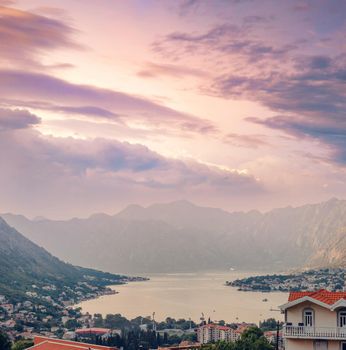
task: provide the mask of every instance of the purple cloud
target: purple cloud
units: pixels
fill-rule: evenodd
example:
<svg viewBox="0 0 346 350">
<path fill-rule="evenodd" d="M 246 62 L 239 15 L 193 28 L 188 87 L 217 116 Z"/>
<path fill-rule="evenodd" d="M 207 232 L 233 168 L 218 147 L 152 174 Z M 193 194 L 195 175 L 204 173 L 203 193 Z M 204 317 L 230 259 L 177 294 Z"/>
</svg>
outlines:
<svg viewBox="0 0 346 350">
<path fill-rule="evenodd" d="M 38 57 L 48 50 L 64 47 L 65 48 L 81 48 L 76 43 L 71 40 L 71 36 L 75 31 L 72 27 L 60 20 L 26 11 L 2 6 L 0 5 L 0 47 L 1 55 L 0 62 L 6 62 L 12 64 L 17 62 L 23 65 L 39 65 Z"/>
<path fill-rule="evenodd" d="M 189 67 L 187 67 L 171 64 L 160 64 L 149 62 L 147 62 L 137 74 L 142 77 L 147 78 L 154 78 L 160 76 L 167 76 L 181 78 L 188 76 L 200 77 L 204 77 L 208 75 L 207 73 L 202 70 L 197 69 Z"/>
<path fill-rule="evenodd" d="M 181 61 L 189 57 L 197 55 L 203 57 L 208 53 L 209 57 L 213 57 L 213 60 L 222 62 L 223 64 L 235 64 L 234 58 L 241 58 L 243 65 L 250 63 L 258 68 L 263 61 L 267 63 L 270 60 L 272 64 L 276 61 L 286 59 L 289 53 L 293 52 L 299 48 L 299 42 L 282 43 L 273 41 L 264 40 L 256 34 L 259 28 L 274 20 L 270 17 L 258 16 L 245 16 L 240 24 L 228 23 L 219 24 L 214 26 L 207 31 L 195 33 L 179 32 L 173 32 L 155 41 L 152 45 L 153 51 L 168 59 L 173 59 L 176 61 Z"/>
<path fill-rule="evenodd" d="M 0 131 L 16 129 L 24 129 L 40 123 L 41 120 L 35 115 L 25 110 L 15 109 L 16 110 L 6 109 L 0 109 Z"/>
<path fill-rule="evenodd" d="M 237 77 L 224 78 L 217 82 L 215 88 L 222 97 L 247 98 L 255 100 L 282 114 L 278 116 L 269 118 L 265 120 L 257 118 L 247 118 L 248 121 L 258 123 L 274 129 L 278 129 L 300 138 L 302 137 L 318 140 L 331 149 L 331 160 L 342 164 L 346 164 L 346 118 L 345 114 L 346 106 L 346 63 L 343 57 L 331 58 L 313 57 L 300 60 L 306 64 L 300 66 L 300 70 L 291 75 L 279 74 L 275 76 L 261 78 Z"/>
<path fill-rule="evenodd" d="M 343 124 L 345 123 L 346 97 L 346 50 L 338 44 L 338 39 L 343 38 L 346 22 L 340 14 L 346 5 L 337 0 L 334 4 L 318 2 L 312 6 L 304 6 L 304 13 L 292 9 L 295 4 L 289 6 L 291 11 L 286 19 L 282 9 L 266 4 L 256 16 L 244 8 L 243 17 L 236 21 L 227 20 L 205 31 L 193 32 L 173 32 L 156 41 L 152 48 L 161 56 L 186 65 L 198 57 L 197 69 L 204 64 L 206 70 L 214 69 L 212 77 L 204 79 L 200 92 L 226 99 L 237 99 L 255 101 L 267 107 L 280 115 L 266 120 L 248 117 L 248 121 L 259 123 L 268 127 L 281 130 L 295 136 L 317 140 L 330 151 L 330 161 L 346 164 Z M 224 140 L 234 144 L 240 144 L 241 138 L 231 134 L 230 138 Z M 290 29 L 288 36 L 282 33 L 288 24 Z M 331 36 L 326 43 L 326 33 Z M 224 8 L 227 13 L 232 6 Z M 307 16 L 302 22 L 301 15 Z M 302 38 L 302 30 L 307 36 Z M 215 63 L 209 67 L 209 61 Z M 281 17 L 282 23 L 278 26 Z"/>
<path fill-rule="evenodd" d="M 224 142 L 232 145 L 238 147 L 242 147 L 255 149 L 264 146 L 268 146 L 269 144 L 266 140 L 266 136 L 264 135 L 252 134 L 244 134 L 228 133 L 224 138 Z"/>
<path fill-rule="evenodd" d="M 98 88 L 93 86 L 73 84 L 66 81 L 43 74 L 18 71 L 0 70 L 0 102 L 6 103 L 20 101 L 21 106 L 26 107 L 41 106 L 45 109 L 49 109 L 69 113 L 76 113 L 89 116 L 93 115 L 100 118 L 113 119 L 114 121 L 131 122 L 138 121 L 142 123 L 144 121 L 153 128 L 168 128 L 172 130 L 181 131 L 188 133 L 215 133 L 216 129 L 211 122 L 158 104 L 147 99 L 133 96 L 121 92 Z"/>
<path fill-rule="evenodd" d="M 46 208 L 45 215 L 53 215 L 57 213 L 68 216 L 99 210 L 108 210 L 124 198 L 128 201 L 143 202 L 143 198 L 148 198 L 152 201 L 170 198 L 178 198 L 183 195 L 188 195 L 191 199 L 210 193 L 218 193 L 222 196 L 243 195 L 263 192 L 262 185 L 250 175 L 235 171 L 221 169 L 196 162 L 166 158 L 141 145 L 119 142 L 115 140 L 97 139 L 82 140 L 80 139 L 43 136 L 34 129 L 28 129 L 2 131 L 0 139 L 0 162 L 7 165 L 0 173 L 0 196 L 10 209 L 14 204 L 18 210 L 36 214 Z"/>
</svg>

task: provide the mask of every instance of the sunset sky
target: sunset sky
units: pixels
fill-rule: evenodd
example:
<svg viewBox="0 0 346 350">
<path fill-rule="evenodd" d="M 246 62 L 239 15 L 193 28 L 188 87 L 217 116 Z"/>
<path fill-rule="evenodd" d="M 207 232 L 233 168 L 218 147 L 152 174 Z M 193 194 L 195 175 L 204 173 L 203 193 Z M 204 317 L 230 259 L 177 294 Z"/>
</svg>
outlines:
<svg viewBox="0 0 346 350">
<path fill-rule="evenodd" d="M 220 207 L 230 211 L 258 209 L 263 211 L 278 207 L 323 201 L 331 197 L 346 198 L 346 0 L 283 1 L 221 0 L 198 1 L 112 0 L 0 0 L 0 212 L 20 213 L 32 217 L 67 218 L 75 216 L 87 216 L 96 212 L 114 213 L 132 202 L 142 205 L 185 199 L 201 205 Z"/>
</svg>

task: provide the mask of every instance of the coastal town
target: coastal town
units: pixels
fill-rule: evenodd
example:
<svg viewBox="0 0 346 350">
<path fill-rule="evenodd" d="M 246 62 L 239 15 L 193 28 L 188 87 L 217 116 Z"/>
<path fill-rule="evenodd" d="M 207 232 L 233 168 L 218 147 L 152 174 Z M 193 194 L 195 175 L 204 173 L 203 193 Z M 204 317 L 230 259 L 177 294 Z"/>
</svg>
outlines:
<svg viewBox="0 0 346 350">
<path fill-rule="evenodd" d="M 58 286 L 51 283 L 38 286 L 34 284 L 27 288 L 23 294 L 13 295 L 0 295 L 0 329 L 4 329 L 9 335 L 11 339 L 22 338 L 31 338 L 36 334 L 61 337 L 67 331 L 71 328 L 82 327 L 89 327 L 93 325 L 90 315 L 83 315 L 78 307 L 74 306 L 81 302 L 102 296 L 115 294 L 119 292 L 107 285 L 117 285 L 137 281 L 145 281 L 149 279 L 142 277 L 132 277 L 124 276 L 110 275 L 106 278 L 98 279 L 91 276 L 85 276 L 86 281 L 79 281 L 70 285 Z"/>
<path fill-rule="evenodd" d="M 201 343 L 217 342 L 222 340 L 231 341 L 236 341 L 247 328 L 257 325 L 243 322 L 227 324 L 223 321 L 217 323 L 203 320 L 199 323 L 184 319 L 176 320 L 169 318 L 161 322 L 157 322 L 150 316 L 128 320 L 120 315 L 108 315 L 104 318 L 99 314 L 92 315 L 82 312 L 81 308 L 74 306 L 74 300 L 66 301 L 61 300 L 55 301 L 51 298 L 43 297 L 41 303 L 28 300 L 12 304 L 5 296 L 0 295 L 0 330 L 4 330 L 12 341 L 20 339 L 32 339 L 36 336 L 70 339 L 68 340 L 79 339 L 93 341 L 98 335 L 104 339 L 121 334 L 126 330 L 137 328 L 143 331 L 154 331 L 161 335 L 162 339 L 171 337 L 172 342 L 187 340 L 195 340 Z M 109 288 L 101 292 L 88 293 L 84 298 L 96 298 L 102 295 L 115 292 Z M 269 331 L 268 337 L 273 335 Z"/>
<path fill-rule="evenodd" d="M 227 281 L 226 285 L 236 288 L 241 291 L 277 292 L 301 291 L 316 290 L 324 288 L 334 291 L 343 291 L 346 286 L 345 282 L 346 270 L 342 268 L 324 268 L 326 269 L 308 270 L 303 272 L 288 274 L 279 274 L 256 276 L 248 277 L 231 281 Z"/>
<path fill-rule="evenodd" d="M 137 330 L 142 334 L 142 338 L 148 337 L 151 348 L 173 346 L 193 348 L 199 348 L 204 344 L 223 342 L 235 342 L 240 339 L 243 333 L 252 328 L 257 328 L 257 324 L 244 322 L 227 324 L 223 321 L 214 321 L 201 319 L 199 323 L 183 319 L 175 320 L 169 317 L 164 321 L 155 321 L 154 316 L 138 317 L 132 320 L 128 320 L 120 315 L 108 315 L 104 318 L 99 314 L 91 315 L 87 313 L 83 313 L 81 309 L 72 305 L 73 299 L 69 303 L 57 302 L 49 298 L 44 298 L 42 304 L 27 300 L 19 303 L 11 303 L 3 294 L 0 298 L 0 332 L 4 332 L 11 342 L 36 340 L 42 337 L 49 339 L 63 339 L 67 341 L 75 341 L 93 344 L 107 344 L 121 348 L 129 334 Z M 282 332 L 275 332 L 276 322 L 273 318 L 260 325 L 263 329 L 264 335 L 268 342 L 273 344 L 278 340 L 282 344 Z M 98 297 L 106 292 L 98 292 L 88 294 L 87 297 Z M 107 289 L 106 293 L 114 293 Z M 274 329 L 268 330 L 271 326 Z"/>
</svg>

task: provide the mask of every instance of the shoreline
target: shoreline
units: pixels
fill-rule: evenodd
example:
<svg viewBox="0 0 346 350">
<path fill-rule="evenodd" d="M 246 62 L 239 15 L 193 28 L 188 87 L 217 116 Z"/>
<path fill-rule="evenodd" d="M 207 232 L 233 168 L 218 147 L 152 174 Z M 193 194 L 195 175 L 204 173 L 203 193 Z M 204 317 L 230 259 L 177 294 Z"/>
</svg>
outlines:
<svg viewBox="0 0 346 350">
<path fill-rule="evenodd" d="M 285 293 L 266 293 L 269 303 L 263 303 L 263 293 L 254 292 L 249 303 L 243 302 L 244 298 L 236 288 L 227 288 L 224 283 L 227 278 L 248 276 L 252 273 L 246 273 L 239 276 L 237 272 L 219 271 L 214 274 L 206 273 L 198 273 L 193 276 L 184 274 L 170 275 L 162 274 L 150 277 L 149 283 L 118 286 L 111 287 L 121 292 L 117 295 L 104 298 L 99 298 L 79 303 L 78 307 L 82 307 L 82 312 L 92 314 L 101 313 L 104 317 L 108 314 L 120 314 L 129 319 L 142 315 L 146 316 L 156 312 L 155 319 L 163 320 L 168 316 L 176 318 L 186 318 L 199 319 L 202 312 L 214 319 L 227 319 L 236 322 L 237 320 L 247 322 L 257 322 L 261 319 L 274 316 L 270 309 L 275 309 L 279 305 L 283 304 L 287 298 Z M 214 297 L 210 299 L 205 299 L 210 293 L 212 289 Z"/>
<path fill-rule="evenodd" d="M 88 297 L 80 299 L 76 302 L 71 305 L 68 305 L 73 307 L 83 302 L 98 299 L 103 296 L 108 296 L 118 294 L 120 293 L 116 290 L 111 288 L 113 286 L 118 286 L 125 285 L 132 282 L 145 282 L 150 280 L 150 278 L 148 277 L 142 277 L 136 276 L 138 277 L 129 277 L 125 280 L 115 284 L 110 284 L 103 287 L 105 290 L 99 292 L 101 293 L 93 297 Z"/>
</svg>

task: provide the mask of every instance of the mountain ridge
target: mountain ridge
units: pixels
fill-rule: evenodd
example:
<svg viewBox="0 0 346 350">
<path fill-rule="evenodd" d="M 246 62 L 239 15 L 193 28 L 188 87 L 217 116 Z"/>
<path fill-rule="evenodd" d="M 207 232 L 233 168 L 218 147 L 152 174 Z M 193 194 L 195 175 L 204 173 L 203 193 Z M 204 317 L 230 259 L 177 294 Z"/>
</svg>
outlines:
<svg viewBox="0 0 346 350">
<path fill-rule="evenodd" d="M 88 269 L 66 263 L 57 258 L 41 247 L 32 242 L 12 227 L 8 225 L 4 219 L 0 217 L 0 294 L 5 296 L 10 300 L 17 300 L 24 297 L 28 299 L 27 291 L 32 290 L 34 284 L 36 289 L 48 285 L 54 285 L 57 291 L 56 293 L 61 292 L 65 286 L 77 287 L 78 282 L 86 282 L 91 283 L 90 278 L 95 280 L 100 287 L 105 286 L 106 280 L 116 283 L 121 282 L 125 276 L 116 275 Z"/>
<path fill-rule="evenodd" d="M 32 221 L 22 216 L 18 217 L 8 214 L 3 216 L 32 240 L 70 262 L 85 265 L 87 258 L 93 251 L 102 252 L 102 256 L 94 258 L 95 266 L 102 269 L 141 273 L 160 272 L 198 271 L 204 269 L 225 269 L 231 266 L 246 269 L 265 269 L 278 270 L 302 266 L 317 267 L 324 265 L 339 265 L 344 263 L 342 250 L 346 245 L 346 201 L 333 198 L 325 202 L 297 207 L 278 208 L 265 213 L 257 211 L 241 212 L 230 212 L 217 208 L 201 207 L 187 201 L 179 201 L 162 204 L 156 204 L 146 207 L 131 205 L 114 215 L 109 215 L 100 213 L 84 219 Z M 72 251 L 62 238 L 66 235 L 71 242 L 70 246 L 79 246 L 80 252 L 72 256 Z"/>
</svg>

